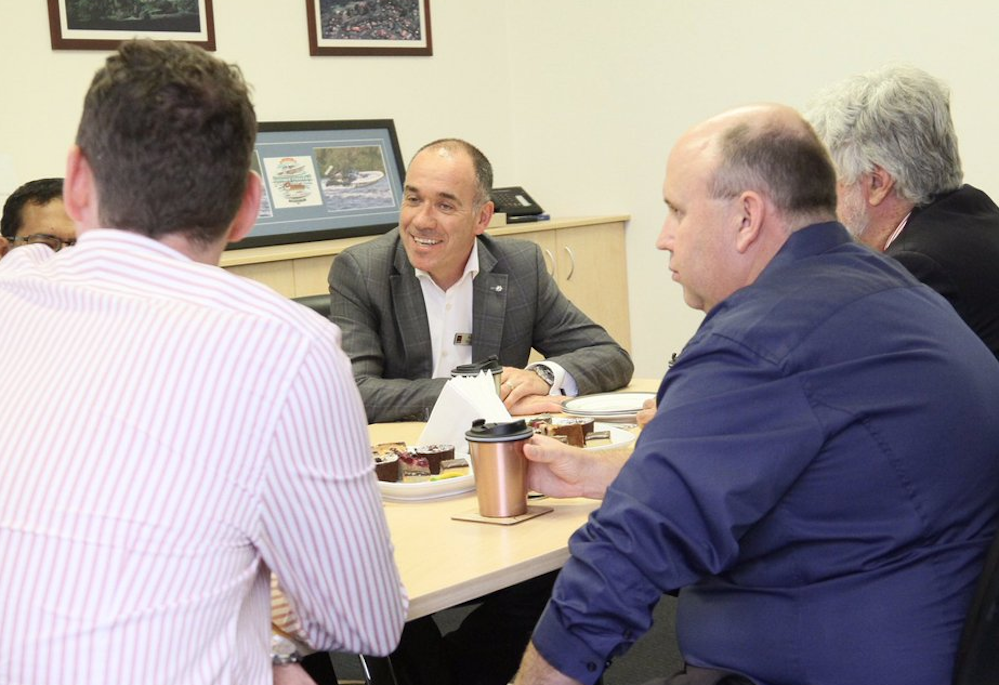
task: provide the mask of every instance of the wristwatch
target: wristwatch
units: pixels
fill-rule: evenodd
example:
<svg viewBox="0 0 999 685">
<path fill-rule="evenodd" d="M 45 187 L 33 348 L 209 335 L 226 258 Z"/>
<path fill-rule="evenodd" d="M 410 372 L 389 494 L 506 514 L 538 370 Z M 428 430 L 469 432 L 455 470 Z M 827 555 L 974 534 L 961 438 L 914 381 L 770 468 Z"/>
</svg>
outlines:
<svg viewBox="0 0 999 685">
<path fill-rule="evenodd" d="M 272 665 L 277 666 L 297 663 L 301 660 L 301 656 L 295 643 L 281 635 L 276 633 L 272 633 L 271 645 L 272 657 Z"/>
<path fill-rule="evenodd" d="M 555 376 L 554 371 L 548 367 L 543 365 L 538 365 L 531 368 L 533 371 L 548 384 L 550 389 L 554 386 Z"/>
</svg>

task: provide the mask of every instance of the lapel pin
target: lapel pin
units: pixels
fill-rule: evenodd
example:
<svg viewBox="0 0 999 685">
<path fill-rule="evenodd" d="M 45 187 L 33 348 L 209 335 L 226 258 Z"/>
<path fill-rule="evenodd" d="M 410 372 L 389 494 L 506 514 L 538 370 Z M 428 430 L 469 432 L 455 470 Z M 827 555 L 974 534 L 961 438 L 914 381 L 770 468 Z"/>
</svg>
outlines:
<svg viewBox="0 0 999 685">
<path fill-rule="evenodd" d="M 503 290 L 503 286 L 501 285 L 497 285 L 493 287 L 492 286 L 492 290 L 496 292 L 502 292 Z"/>
</svg>

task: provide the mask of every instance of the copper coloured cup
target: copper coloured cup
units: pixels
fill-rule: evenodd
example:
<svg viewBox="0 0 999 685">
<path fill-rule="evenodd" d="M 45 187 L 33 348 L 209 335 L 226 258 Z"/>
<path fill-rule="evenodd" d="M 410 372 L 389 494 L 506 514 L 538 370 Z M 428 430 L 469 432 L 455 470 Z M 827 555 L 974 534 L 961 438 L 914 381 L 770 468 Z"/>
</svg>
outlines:
<svg viewBox="0 0 999 685">
<path fill-rule="evenodd" d="M 509 517 L 525 514 L 527 510 L 527 461 L 523 451 L 524 446 L 533 434 L 533 430 L 522 420 L 505 423 L 486 423 L 482 418 L 474 422 L 471 429 L 465 433 L 468 442 L 476 484 L 476 489 L 480 515 L 487 517 Z"/>
</svg>

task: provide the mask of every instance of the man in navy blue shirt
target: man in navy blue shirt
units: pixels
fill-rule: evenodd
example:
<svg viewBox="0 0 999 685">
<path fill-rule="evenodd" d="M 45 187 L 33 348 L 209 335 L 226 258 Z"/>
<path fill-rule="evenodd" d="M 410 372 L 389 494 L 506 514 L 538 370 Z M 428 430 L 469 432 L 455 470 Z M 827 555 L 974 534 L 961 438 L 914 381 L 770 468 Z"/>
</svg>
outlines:
<svg viewBox="0 0 999 685">
<path fill-rule="evenodd" d="M 670 156 L 663 192 L 669 211 L 657 247 L 670 252 L 670 269 L 688 305 L 706 312 L 705 320 L 662 381 L 656 413 L 626 461 L 541 441 L 527 447 L 533 488 L 558 496 L 602 496 L 604 504 L 570 540 L 570 554 L 518 674 L 517 684 L 595 683 L 611 659 L 628 649 L 650 626 L 652 609 L 663 593 L 678 591 L 677 634 L 688 671 L 668 683 L 752 682 L 761 685 L 936 685 L 950 681 L 958 636 L 995 527 L 999 496 L 999 363 L 941 296 L 917 281 L 900 265 L 854 242 L 836 217 L 836 176 L 827 153 L 801 115 L 788 108 L 768 105 L 737 109 L 695 127 L 680 139 Z"/>
</svg>

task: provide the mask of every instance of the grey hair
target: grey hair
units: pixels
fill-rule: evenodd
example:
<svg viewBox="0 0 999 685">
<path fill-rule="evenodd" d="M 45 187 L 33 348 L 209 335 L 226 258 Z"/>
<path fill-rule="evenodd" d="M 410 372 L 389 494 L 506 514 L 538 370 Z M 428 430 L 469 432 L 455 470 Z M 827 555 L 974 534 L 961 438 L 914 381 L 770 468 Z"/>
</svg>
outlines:
<svg viewBox="0 0 999 685">
<path fill-rule="evenodd" d="M 856 182 L 862 174 L 880 166 L 895 179 L 898 195 L 918 206 L 928 204 L 934 196 L 957 189 L 962 184 L 963 176 L 956 134 L 950 112 L 949 90 L 943 82 L 920 69 L 907 65 L 892 65 L 849 78 L 821 92 L 809 106 L 806 116 L 830 150 L 842 181 L 848 184 Z"/>
<path fill-rule="evenodd" d="M 433 148 L 443 149 L 452 154 L 458 150 L 465 152 L 471 159 L 475 173 L 476 181 L 476 196 L 474 201 L 477 207 L 480 207 L 490 200 L 493 186 L 493 169 L 487 157 L 476 147 L 467 141 L 456 138 L 446 138 L 433 141 L 423 146 L 414 154 L 413 159 L 425 150 Z"/>
</svg>

